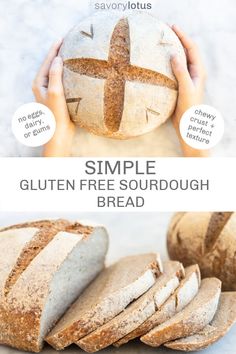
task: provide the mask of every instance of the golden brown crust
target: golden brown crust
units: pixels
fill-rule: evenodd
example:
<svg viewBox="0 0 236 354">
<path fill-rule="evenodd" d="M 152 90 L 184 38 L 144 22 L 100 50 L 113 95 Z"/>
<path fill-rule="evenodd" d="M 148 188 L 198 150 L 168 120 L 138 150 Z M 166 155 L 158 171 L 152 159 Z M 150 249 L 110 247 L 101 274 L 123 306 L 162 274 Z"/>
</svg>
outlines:
<svg viewBox="0 0 236 354">
<path fill-rule="evenodd" d="M 39 352 L 42 350 L 42 346 L 39 342 L 39 334 L 41 311 L 36 309 L 24 314 L 12 310 L 12 308 L 9 312 L 6 308 L 1 308 L 0 323 L 0 330 L 1 332 L 0 336 L 0 340 L 1 344 L 7 345 L 11 347 L 26 351 Z M 22 321 L 25 324 L 22 327 Z"/>
</svg>

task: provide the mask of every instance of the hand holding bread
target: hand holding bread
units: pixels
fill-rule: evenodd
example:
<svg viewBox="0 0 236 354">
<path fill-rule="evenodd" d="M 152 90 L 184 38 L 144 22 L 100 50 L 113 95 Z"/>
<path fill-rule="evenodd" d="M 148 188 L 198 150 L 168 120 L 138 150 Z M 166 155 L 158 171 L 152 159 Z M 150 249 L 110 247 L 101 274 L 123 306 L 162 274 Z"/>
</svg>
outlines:
<svg viewBox="0 0 236 354">
<path fill-rule="evenodd" d="M 176 107 L 172 119 L 176 132 L 179 138 L 184 156 L 189 157 L 207 157 L 210 153 L 205 150 L 196 150 L 185 143 L 180 134 L 179 127 L 181 118 L 185 112 L 194 105 L 202 104 L 203 100 L 206 76 L 206 72 L 204 66 L 199 49 L 194 41 L 177 26 L 173 25 L 171 27 L 180 40 L 185 50 L 186 55 L 186 59 L 176 55 L 172 56 L 171 61 L 172 69 L 178 82 L 178 95 Z"/>
<path fill-rule="evenodd" d="M 56 130 L 52 139 L 44 146 L 43 155 L 45 157 L 63 157 L 70 156 L 71 154 L 73 139 L 75 132 L 75 124 L 71 121 L 66 102 L 62 80 L 63 68 L 63 63 L 61 57 L 57 54 L 63 41 L 61 40 L 52 45 L 52 46 L 37 74 L 33 82 L 32 88 L 36 101 L 45 105 L 52 111 L 56 120 Z"/>
<path fill-rule="evenodd" d="M 44 146 L 43 155 L 56 157 L 71 156 L 76 124 L 95 134 L 118 139 L 127 139 L 147 133 L 161 125 L 173 114 L 173 123 L 180 141 L 184 155 L 193 157 L 208 156 L 208 152 L 194 149 L 188 146 L 181 137 L 179 131 L 180 120 L 184 112 L 193 105 L 202 103 L 206 73 L 197 45 L 186 34 L 175 25 L 170 28 L 147 14 L 141 14 L 121 19 L 115 15 L 108 19 L 106 15 L 97 15 L 87 19 L 70 31 L 63 41 L 52 46 L 34 81 L 32 86 L 36 101 L 44 104 L 51 109 L 56 119 L 56 131 L 52 139 Z M 145 26 L 150 29 L 148 38 Z M 139 21 L 146 25 L 140 28 Z M 106 20 L 106 29 L 102 24 Z M 143 42 L 147 48 L 143 51 Z"/>
</svg>

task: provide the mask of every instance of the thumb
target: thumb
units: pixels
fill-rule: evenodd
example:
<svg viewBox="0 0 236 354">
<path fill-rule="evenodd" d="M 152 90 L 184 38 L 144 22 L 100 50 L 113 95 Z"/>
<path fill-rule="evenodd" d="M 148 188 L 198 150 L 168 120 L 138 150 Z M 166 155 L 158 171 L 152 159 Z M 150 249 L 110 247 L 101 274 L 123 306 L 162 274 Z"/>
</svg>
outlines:
<svg viewBox="0 0 236 354">
<path fill-rule="evenodd" d="M 59 95 L 63 93 L 62 75 L 63 71 L 63 62 L 61 57 L 57 56 L 58 57 L 55 57 L 51 65 L 49 72 L 49 78 L 48 89 L 48 93 L 54 95 Z"/>
<path fill-rule="evenodd" d="M 179 88 L 179 90 L 183 90 L 188 89 L 192 82 L 190 75 L 188 71 L 187 64 L 185 60 L 181 58 L 177 55 L 175 55 L 171 57 L 171 66 L 174 74 L 178 82 Z"/>
</svg>

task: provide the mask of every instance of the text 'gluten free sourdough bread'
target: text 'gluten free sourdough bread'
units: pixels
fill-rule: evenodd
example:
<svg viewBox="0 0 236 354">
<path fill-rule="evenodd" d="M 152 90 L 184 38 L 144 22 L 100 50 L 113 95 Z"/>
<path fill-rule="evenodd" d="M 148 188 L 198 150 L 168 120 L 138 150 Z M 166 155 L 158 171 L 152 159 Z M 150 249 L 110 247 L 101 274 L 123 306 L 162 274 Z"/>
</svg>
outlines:
<svg viewBox="0 0 236 354">
<path fill-rule="evenodd" d="M 44 338 L 52 327 L 84 289 L 104 267 L 105 256 L 108 248 L 108 238 L 105 228 L 98 226 L 84 225 L 80 223 L 71 223 L 63 220 L 51 221 L 32 222 L 14 226 L 0 230 L 0 343 L 9 345 L 20 349 L 37 352 L 42 349 Z"/>
<path fill-rule="evenodd" d="M 119 14 L 104 14 L 99 13 L 83 21 L 77 26 L 65 37 L 60 53 L 64 61 L 64 85 L 67 102 L 70 114 L 73 121 L 95 134 L 120 139 L 125 139 L 144 134 L 159 126 L 170 117 L 176 105 L 177 91 L 177 82 L 172 72 L 170 62 L 170 55 L 177 53 L 184 58 L 185 55 L 181 43 L 173 31 L 166 25 L 151 15 L 142 13 L 123 17 Z"/>
</svg>

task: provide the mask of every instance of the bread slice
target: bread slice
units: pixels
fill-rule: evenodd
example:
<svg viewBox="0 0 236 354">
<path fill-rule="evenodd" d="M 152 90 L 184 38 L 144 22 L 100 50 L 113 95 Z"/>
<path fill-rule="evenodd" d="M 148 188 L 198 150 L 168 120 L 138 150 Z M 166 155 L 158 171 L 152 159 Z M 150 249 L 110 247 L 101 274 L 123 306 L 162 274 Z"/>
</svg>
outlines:
<svg viewBox="0 0 236 354">
<path fill-rule="evenodd" d="M 202 281 L 200 289 L 196 297 L 181 311 L 167 321 L 156 327 L 139 339 L 146 344 L 155 347 L 177 338 L 185 337 L 196 333 L 206 326 L 213 318 L 216 312 L 220 296 L 221 288 L 221 281 L 216 278 L 207 278 Z"/>
<path fill-rule="evenodd" d="M 162 264 L 159 255 L 154 253 L 143 254 L 125 257 L 121 259 L 103 271 L 97 278 L 83 293 L 59 322 L 46 339 L 48 343 L 58 350 L 62 349 L 96 329 L 120 313 L 130 303 L 144 293 L 155 283 L 156 279 L 162 272 Z"/>
<path fill-rule="evenodd" d="M 0 343 L 9 345 L 19 349 L 37 352 L 42 349 L 44 338 L 55 323 L 84 289 L 104 267 L 104 261 L 108 246 L 108 237 L 104 228 L 100 227 L 91 227 L 91 232 L 84 235 L 80 233 L 78 228 L 74 225 L 73 232 L 58 232 L 50 242 L 34 257 L 26 268 L 22 265 L 23 269 L 7 294 L 1 304 L 0 330 Z M 30 229 L 18 229 L 13 231 L 23 232 Z M 13 247 L 15 245 L 10 242 L 9 246 Z M 11 229 L 5 232 L 13 232 Z M 74 232 L 76 228 L 78 232 Z"/>
<path fill-rule="evenodd" d="M 185 271 L 185 277 L 180 283 L 180 284 L 173 294 L 167 300 L 161 307 L 158 311 L 157 311 L 142 324 L 137 328 L 126 336 L 120 339 L 118 342 L 114 343 L 114 346 L 118 347 L 137 337 L 139 337 L 145 334 L 153 328 L 158 325 L 164 322 L 174 315 L 180 311 L 194 298 L 198 291 L 200 284 L 200 271 L 198 265 L 194 265 L 186 268 Z"/>
<path fill-rule="evenodd" d="M 165 343 L 166 347 L 176 350 L 189 351 L 194 351 L 204 349 L 210 345 L 214 343 L 225 335 L 236 321 L 236 292 L 223 292 L 220 297 L 219 306 L 215 315 L 213 319 L 210 324 L 205 327 L 199 332 L 191 336 L 175 340 L 171 342 Z"/>
<path fill-rule="evenodd" d="M 108 346 L 114 343 L 135 329 L 156 311 L 156 309 L 160 307 L 179 285 L 179 281 L 184 275 L 184 270 L 182 266 L 179 262 L 169 261 L 164 264 L 164 272 L 157 280 L 154 286 L 117 316 L 85 337 L 74 342 L 84 350 L 88 352 L 95 352 Z"/>
</svg>

